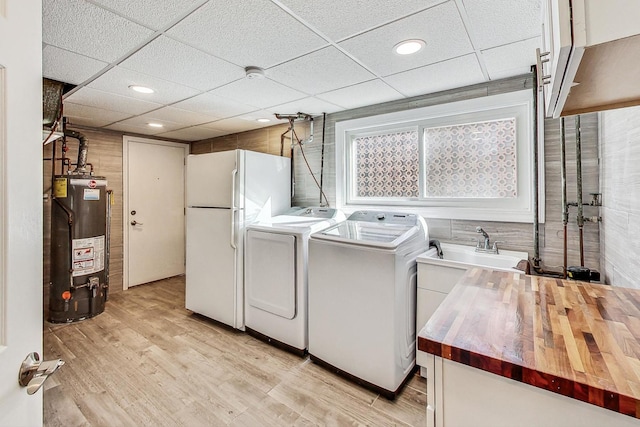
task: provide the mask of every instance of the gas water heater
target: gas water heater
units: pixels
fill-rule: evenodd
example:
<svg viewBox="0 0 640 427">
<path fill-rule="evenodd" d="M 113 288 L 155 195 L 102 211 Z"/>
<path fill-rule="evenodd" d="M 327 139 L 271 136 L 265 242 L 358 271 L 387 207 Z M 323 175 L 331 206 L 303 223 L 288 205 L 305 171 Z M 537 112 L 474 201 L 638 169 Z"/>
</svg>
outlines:
<svg viewBox="0 0 640 427">
<path fill-rule="evenodd" d="M 108 268 L 110 204 L 106 178 L 94 175 L 86 169 L 87 142 L 85 136 L 75 131 L 65 131 L 64 134 L 80 140 L 80 145 L 77 166 L 75 170 L 53 177 L 53 192 L 51 212 L 51 273 L 49 315 L 49 321 L 55 323 L 79 321 L 99 314 L 104 311 L 108 293 Z"/>
</svg>

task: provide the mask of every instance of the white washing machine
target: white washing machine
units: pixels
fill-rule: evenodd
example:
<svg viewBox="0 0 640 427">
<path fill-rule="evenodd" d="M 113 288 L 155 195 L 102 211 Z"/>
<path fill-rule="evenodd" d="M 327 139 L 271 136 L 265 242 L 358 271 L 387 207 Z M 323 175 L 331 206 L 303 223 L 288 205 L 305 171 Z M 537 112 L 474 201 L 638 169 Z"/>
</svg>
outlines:
<svg viewBox="0 0 640 427">
<path fill-rule="evenodd" d="M 415 366 L 416 261 L 416 257 L 428 249 L 428 230 L 423 218 L 416 215 L 391 212 L 359 211 L 350 215 L 347 221 L 311 235 L 309 243 L 309 354 L 313 361 L 393 399 Z"/>
<path fill-rule="evenodd" d="M 309 235 L 346 219 L 340 210 L 330 208 L 310 207 L 308 208 L 293 208 L 285 214 L 273 217 L 268 221 L 253 224 L 247 227 L 245 254 L 245 322 L 247 333 L 278 346 L 301 355 L 305 355 L 308 345 L 307 294 L 307 259 Z"/>
</svg>

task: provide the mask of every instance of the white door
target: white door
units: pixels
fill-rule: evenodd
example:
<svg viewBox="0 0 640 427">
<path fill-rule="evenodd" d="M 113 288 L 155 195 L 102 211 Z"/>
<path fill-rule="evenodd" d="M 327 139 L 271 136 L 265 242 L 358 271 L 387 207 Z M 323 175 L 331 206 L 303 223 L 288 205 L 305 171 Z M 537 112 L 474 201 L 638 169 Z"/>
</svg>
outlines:
<svg viewBox="0 0 640 427">
<path fill-rule="evenodd" d="M 18 371 L 22 362 L 30 351 L 42 354 L 42 207 L 41 201 L 42 181 L 42 137 L 41 0 L 2 0 L 0 4 L 0 242 L 0 344 L 0 426 L 42 425 L 42 390 L 31 396 L 17 383 Z"/>
<path fill-rule="evenodd" d="M 124 288 L 183 274 L 185 266 L 185 251 L 184 218 L 185 214 L 184 183 L 184 165 L 189 145 L 124 136 L 126 172 L 124 191 L 124 229 L 125 245 Z"/>
</svg>

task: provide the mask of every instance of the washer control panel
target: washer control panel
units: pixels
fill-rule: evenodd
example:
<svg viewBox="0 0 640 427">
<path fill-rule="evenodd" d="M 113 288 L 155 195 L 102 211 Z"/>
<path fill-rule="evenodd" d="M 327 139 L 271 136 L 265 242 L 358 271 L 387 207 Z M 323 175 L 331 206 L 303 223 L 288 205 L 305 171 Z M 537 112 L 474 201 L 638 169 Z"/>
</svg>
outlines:
<svg viewBox="0 0 640 427">
<path fill-rule="evenodd" d="M 393 224 L 412 225 L 416 225 L 418 221 L 416 214 L 393 212 L 371 211 L 356 211 L 347 218 L 351 221 L 372 222 Z"/>
</svg>

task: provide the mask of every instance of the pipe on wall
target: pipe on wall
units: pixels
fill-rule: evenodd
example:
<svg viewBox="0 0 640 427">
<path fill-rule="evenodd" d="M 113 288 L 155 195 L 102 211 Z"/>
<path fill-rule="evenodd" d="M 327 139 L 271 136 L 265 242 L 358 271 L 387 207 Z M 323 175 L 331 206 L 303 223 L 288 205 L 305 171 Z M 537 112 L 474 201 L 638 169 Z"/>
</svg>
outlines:
<svg viewBox="0 0 640 427">
<path fill-rule="evenodd" d="M 79 140 L 78 158 L 76 167 L 75 172 L 86 173 L 87 158 L 88 148 L 88 141 L 84 134 L 79 132 L 65 129 L 64 132 L 65 137 L 68 136 Z"/>
<path fill-rule="evenodd" d="M 581 149 L 581 136 L 580 115 L 577 115 L 575 119 L 576 149 L 576 176 L 577 184 L 576 188 L 577 192 L 577 222 L 579 230 L 579 242 L 580 262 L 580 266 L 584 266 L 584 227 L 583 204 L 582 172 Z"/>
<path fill-rule="evenodd" d="M 565 278 L 566 278 L 568 250 L 567 246 L 568 232 L 568 216 L 567 193 L 566 168 L 566 151 L 565 128 L 565 120 L 563 116 L 561 119 L 561 138 L 560 153 L 561 185 L 562 220 L 563 226 L 563 273 Z"/>
</svg>

